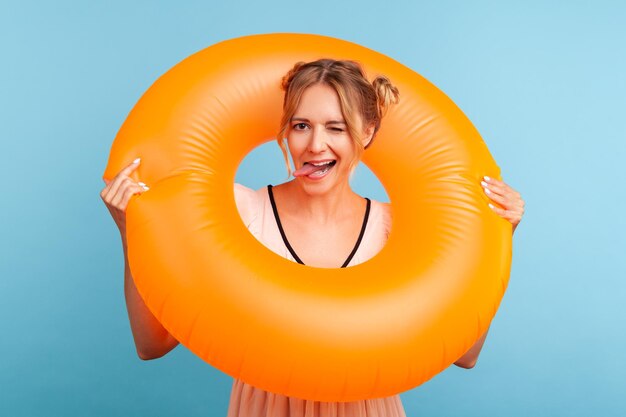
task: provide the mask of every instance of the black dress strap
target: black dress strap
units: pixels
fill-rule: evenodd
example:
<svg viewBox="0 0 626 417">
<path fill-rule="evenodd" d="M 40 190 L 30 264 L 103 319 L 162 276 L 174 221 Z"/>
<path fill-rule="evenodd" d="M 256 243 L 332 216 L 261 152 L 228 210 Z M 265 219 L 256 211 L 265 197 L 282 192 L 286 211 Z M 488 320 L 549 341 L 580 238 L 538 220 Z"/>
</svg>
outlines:
<svg viewBox="0 0 626 417">
<path fill-rule="evenodd" d="M 267 188 L 274 216 L 280 233 L 284 243 L 287 248 L 296 261 L 301 264 L 304 265 L 303 261 L 298 256 L 288 241 L 280 220 L 273 194 L 272 185 L 268 185 Z M 371 205 L 371 200 L 365 196 L 366 204 L 366 210 L 358 239 L 353 249 L 348 257 L 341 267 L 342 268 L 346 267 L 350 262 L 357 251 L 360 245 L 365 232 L 369 217 Z"/>
</svg>

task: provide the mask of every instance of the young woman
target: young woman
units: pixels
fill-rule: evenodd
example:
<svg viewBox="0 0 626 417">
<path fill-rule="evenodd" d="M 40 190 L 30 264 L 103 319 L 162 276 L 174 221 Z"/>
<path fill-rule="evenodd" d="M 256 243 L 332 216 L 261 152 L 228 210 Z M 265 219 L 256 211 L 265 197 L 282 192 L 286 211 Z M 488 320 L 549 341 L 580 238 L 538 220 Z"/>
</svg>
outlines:
<svg viewBox="0 0 626 417">
<path fill-rule="evenodd" d="M 398 102 L 399 92 L 385 76 L 378 76 L 370 83 L 357 62 L 324 59 L 312 62 L 296 64 L 283 79 L 282 85 L 285 92 L 281 124 L 277 139 L 284 154 L 289 174 L 295 178 L 280 185 L 264 187 L 256 191 L 235 183 L 236 204 L 243 221 L 254 236 L 271 250 L 293 261 L 312 266 L 334 268 L 351 266 L 365 261 L 376 255 L 384 245 L 391 227 L 391 212 L 388 204 L 361 197 L 350 189 L 349 179 L 363 152 L 374 140 L 384 114 L 389 106 Z M 311 417 L 315 416 L 376 417 L 406 416 L 399 395 L 353 402 L 325 402 L 305 400 L 268 392 L 234 379 L 227 417 Z M 138 159 L 107 183 L 101 195 L 120 230 L 125 256 L 125 294 L 131 327 L 139 357 L 144 360 L 159 358 L 179 344 L 160 324 L 143 303 L 134 285 L 126 256 L 125 225 L 125 209 L 131 196 L 149 190 L 145 184 L 133 181 L 129 176 L 139 163 Z M 485 177 L 481 183 L 490 199 L 498 203 L 502 208 L 489 204 L 495 212 L 512 223 L 514 231 L 521 219 L 525 205 L 519 194 L 505 183 Z M 487 331 L 469 351 L 456 361 L 455 365 L 465 368 L 473 368 L 486 337 Z M 289 152 L 295 165 L 293 173 L 288 158 Z"/>
</svg>

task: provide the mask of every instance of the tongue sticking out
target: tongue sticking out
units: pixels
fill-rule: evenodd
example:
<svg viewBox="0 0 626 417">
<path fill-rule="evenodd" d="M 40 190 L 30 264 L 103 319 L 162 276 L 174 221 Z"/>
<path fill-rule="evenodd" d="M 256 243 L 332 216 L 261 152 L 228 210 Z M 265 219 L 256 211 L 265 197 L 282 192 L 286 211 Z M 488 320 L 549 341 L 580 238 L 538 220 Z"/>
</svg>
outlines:
<svg viewBox="0 0 626 417">
<path fill-rule="evenodd" d="M 301 168 L 293 172 L 294 177 L 305 176 L 309 175 L 317 171 L 318 171 L 325 169 L 330 167 L 327 165 L 317 166 L 310 164 L 304 164 Z"/>
</svg>

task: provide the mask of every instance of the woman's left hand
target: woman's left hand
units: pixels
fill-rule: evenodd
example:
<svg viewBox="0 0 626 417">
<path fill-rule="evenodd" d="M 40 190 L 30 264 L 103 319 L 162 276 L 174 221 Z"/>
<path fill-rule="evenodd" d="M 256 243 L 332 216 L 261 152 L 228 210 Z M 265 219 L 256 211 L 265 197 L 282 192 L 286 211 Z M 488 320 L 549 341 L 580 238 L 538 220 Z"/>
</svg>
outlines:
<svg viewBox="0 0 626 417">
<path fill-rule="evenodd" d="M 486 194 L 491 200 L 499 204 L 502 208 L 490 203 L 489 207 L 499 215 L 512 223 L 514 232 L 524 213 L 524 202 L 519 192 L 518 192 L 505 183 L 494 178 L 485 176 L 481 183 Z"/>
</svg>

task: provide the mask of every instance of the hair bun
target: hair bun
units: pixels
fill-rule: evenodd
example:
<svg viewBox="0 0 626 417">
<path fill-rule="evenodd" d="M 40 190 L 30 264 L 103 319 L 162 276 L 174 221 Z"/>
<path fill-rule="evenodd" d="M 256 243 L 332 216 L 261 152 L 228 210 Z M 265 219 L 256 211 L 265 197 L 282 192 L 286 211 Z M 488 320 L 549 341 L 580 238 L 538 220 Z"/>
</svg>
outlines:
<svg viewBox="0 0 626 417">
<path fill-rule="evenodd" d="M 295 64 L 281 80 L 281 84 L 282 90 L 286 92 L 289 88 L 289 86 L 295 75 L 298 71 L 305 63 L 305 62 L 300 61 Z"/>
<path fill-rule="evenodd" d="M 380 75 L 373 80 L 372 84 L 376 93 L 378 101 L 378 106 L 379 114 L 381 118 L 385 115 L 389 107 L 393 104 L 397 104 L 399 101 L 399 91 L 391 82 L 387 77 Z"/>
</svg>

